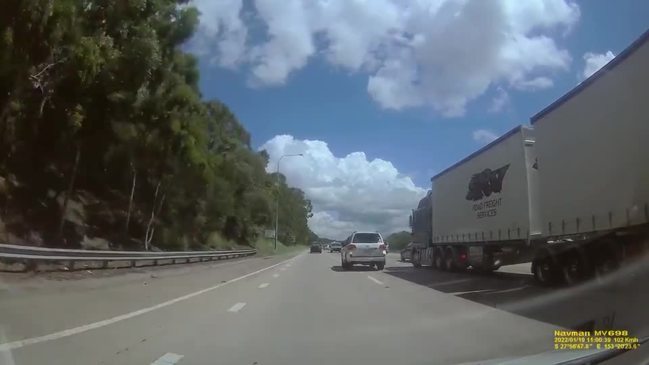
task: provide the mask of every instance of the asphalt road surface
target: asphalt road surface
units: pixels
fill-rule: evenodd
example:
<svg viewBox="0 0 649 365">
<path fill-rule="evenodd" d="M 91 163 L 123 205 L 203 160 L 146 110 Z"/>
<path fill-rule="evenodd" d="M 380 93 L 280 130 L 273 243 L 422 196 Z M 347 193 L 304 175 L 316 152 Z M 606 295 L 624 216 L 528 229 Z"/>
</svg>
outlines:
<svg viewBox="0 0 649 365">
<path fill-rule="evenodd" d="M 554 329 L 621 328 L 639 336 L 649 335 L 649 266 L 645 261 L 602 282 L 570 288 L 543 288 L 533 284 L 528 265 L 506 267 L 491 275 L 440 272 L 399 262 L 396 254 L 390 254 L 385 270 L 380 272 L 362 267 L 342 272 L 339 253 L 326 253 L 267 258 L 253 258 L 220 263 L 131 271 L 117 275 L 88 274 L 89 278 L 69 280 L 63 275 L 45 278 L 3 274 L 0 278 L 0 364 L 157 364 L 244 364 L 248 365 L 331 364 L 453 364 L 505 357 L 516 357 L 553 351 Z M 612 364 L 648 363 L 649 351 L 641 349 L 626 353 L 608 362 Z"/>
</svg>

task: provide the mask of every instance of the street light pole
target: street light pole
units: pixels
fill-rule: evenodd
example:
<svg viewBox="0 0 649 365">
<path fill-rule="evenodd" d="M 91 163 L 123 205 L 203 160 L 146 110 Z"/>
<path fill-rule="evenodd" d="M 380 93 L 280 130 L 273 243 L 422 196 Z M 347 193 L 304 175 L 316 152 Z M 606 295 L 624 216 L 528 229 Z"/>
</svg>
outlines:
<svg viewBox="0 0 649 365">
<path fill-rule="evenodd" d="M 278 234 L 279 210 L 280 188 L 279 173 L 280 175 L 280 164 L 281 160 L 285 157 L 292 157 L 303 156 L 303 154 L 286 154 L 288 155 L 283 155 L 279 158 L 277 162 L 276 177 L 277 192 L 276 207 L 275 227 L 274 242 L 274 249 L 276 252 L 277 248 Z"/>
</svg>

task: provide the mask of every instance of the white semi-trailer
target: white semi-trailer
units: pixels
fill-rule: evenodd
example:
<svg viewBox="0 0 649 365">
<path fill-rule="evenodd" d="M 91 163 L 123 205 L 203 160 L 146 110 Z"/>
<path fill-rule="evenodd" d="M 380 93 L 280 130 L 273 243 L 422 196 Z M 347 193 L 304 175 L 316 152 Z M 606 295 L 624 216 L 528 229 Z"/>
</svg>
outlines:
<svg viewBox="0 0 649 365">
<path fill-rule="evenodd" d="M 504 265 L 531 261 L 533 274 L 540 282 L 547 283 L 563 280 L 573 282 L 614 269 L 627 259 L 637 257 L 649 247 L 649 101 L 649 31 L 613 60 L 570 92 L 531 118 L 531 127 L 520 126 L 432 178 L 432 190 L 413 212 L 411 223 L 414 244 L 413 261 L 414 266 L 429 265 L 444 270 L 472 269 L 490 271 Z"/>
</svg>

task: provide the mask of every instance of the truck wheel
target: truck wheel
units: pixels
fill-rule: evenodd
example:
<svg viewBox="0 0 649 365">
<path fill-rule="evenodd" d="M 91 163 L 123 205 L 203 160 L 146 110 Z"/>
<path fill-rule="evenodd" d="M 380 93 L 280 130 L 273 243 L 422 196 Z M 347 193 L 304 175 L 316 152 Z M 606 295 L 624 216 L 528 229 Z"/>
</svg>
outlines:
<svg viewBox="0 0 649 365">
<path fill-rule="evenodd" d="M 413 251 L 412 259 L 412 263 L 415 268 L 417 268 L 421 267 L 421 256 L 420 251 L 416 250 L 418 251 Z"/>
<path fill-rule="evenodd" d="M 594 273 L 596 280 L 601 281 L 603 277 L 618 269 L 620 265 L 620 256 L 616 248 L 615 242 L 611 240 L 602 241 L 599 246 L 594 247 L 590 250 L 592 254 L 592 260 L 594 264 Z"/>
<path fill-rule="evenodd" d="M 376 270 L 381 271 L 384 269 L 385 264 L 383 263 L 377 263 L 376 265 L 375 263 Z"/>
<path fill-rule="evenodd" d="M 584 257 L 576 250 L 572 250 L 567 252 L 562 255 L 561 262 L 561 270 L 563 278 L 566 284 L 570 285 L 574 285 L 582 281 L 588 277 L 588 273 L 587 264 Z"/>
<path fill-rule="evenodd" d="M 444 270 L 444 263 L 442 254 L 440 250 L 435 250 L 434 253 L 434 258 L 433 260 L 434 268 L 441 271 L 442 270 Z"/>
<path fill-rule="evenodd" d="M 542 285 L 547 286 L 556 283 L 558 278 L 558 271 L 556 266 L 550 257 L 544 257 L 535 259 L 532 264 L 532 271 L 535 278 L 538 283 Z"/>
<path fill-rule="evenodd" d="M 455 271 L 457 267 L 456 267 L 453 253 L 451 249 L 447 249 L 444 256 L 444 268 L 445 270 L 450 272 Z"/>
</svg>

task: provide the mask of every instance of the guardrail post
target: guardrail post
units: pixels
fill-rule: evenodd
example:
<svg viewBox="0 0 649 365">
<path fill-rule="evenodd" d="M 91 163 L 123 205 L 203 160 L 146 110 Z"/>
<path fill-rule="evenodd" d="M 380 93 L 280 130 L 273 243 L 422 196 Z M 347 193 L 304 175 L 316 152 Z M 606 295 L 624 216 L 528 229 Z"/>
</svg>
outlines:
<svg viewBox="0 0 649 365">
<path fill-rule="evenodd" d="M 131 260 L 131 267 L 135 268 L 136 266 L 136 260 Z"/>
<path fill-rule="evenodd" d="M 103 269 L 107 269 L 108 267 L 108 260 L 104 260 L 103 262 L 102 260 L 101 268 Z"/>
<path fill-rule="evenodd" d="M 71 260 L 71 261 L 68 262 L 68 269 L 71 271 L 73 271 L 75 267 L 75 262 Z"/>
<path fill-rule="evenodd" d="M 156 259 L 153 260 L 153 265 L 156 266 L 158 265 L 158 260 Z"/>
</svg>

